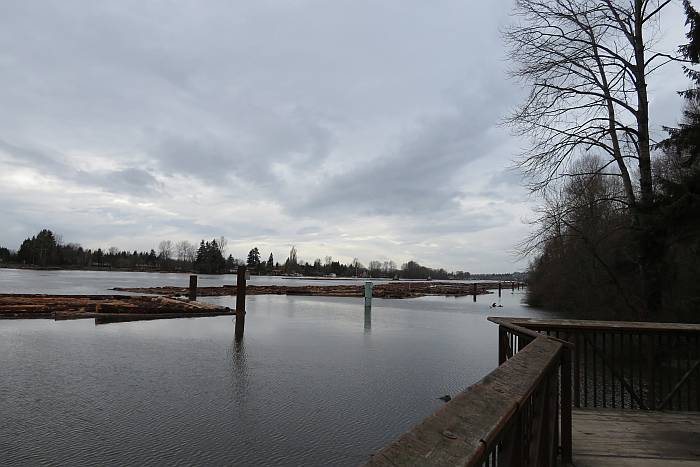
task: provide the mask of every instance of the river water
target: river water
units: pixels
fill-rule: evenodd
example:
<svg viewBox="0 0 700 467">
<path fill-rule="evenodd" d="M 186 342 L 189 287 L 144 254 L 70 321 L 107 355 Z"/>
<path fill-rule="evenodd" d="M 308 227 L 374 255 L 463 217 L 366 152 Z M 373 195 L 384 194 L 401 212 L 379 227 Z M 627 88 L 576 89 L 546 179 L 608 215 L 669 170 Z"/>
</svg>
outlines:
<svg viewBox="0 0 700 467">
<path fill-rule="evenodd" d="M 234 323 L 231 316 L 94 325 L 94 321 L 0 320 L 0 465 L 356 465 L 444 404 L 437 397 L 457 393 L 486 374 L 497 365 L 497 326 L 486 321 L 486 316 L 552 316 L 521 304 L 523 292 L 503 290 L 502 308 L 489 308 L 490 303 L 499 301 L 497 294 L 477 297 L 428 297 L 398 300 L 374 299 L 371 314 L 365 315 L 362 298 L 279 296 L 248 296 L 245 336 L 241 344 L 233 340 Z M 111 293 L 109 287 L 187 285 L 187 274 L 68 271 L 24 271 L 0 269 L 0 293 Z M 234 283 L 234 276 L 199 276 L 200 286 Z M 205 301 L 234 307 L 235 297 L 209 297 Z M 291 283 L 285 278 L 252 278 L 251 283 Z M 302 279 L 293 284 L 324 283 Z"/>
</svg>

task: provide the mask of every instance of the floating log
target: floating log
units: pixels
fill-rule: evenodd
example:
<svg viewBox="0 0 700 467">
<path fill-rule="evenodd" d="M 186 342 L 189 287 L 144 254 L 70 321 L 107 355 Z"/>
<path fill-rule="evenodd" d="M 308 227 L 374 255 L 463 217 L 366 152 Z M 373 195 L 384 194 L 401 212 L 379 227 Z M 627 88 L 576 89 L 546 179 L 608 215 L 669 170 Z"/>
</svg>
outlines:
<svg viewBox="0 0 700 467">
<path fill-rule="evenodd" d="M 106 318 L 113 317 L 170 318 L 194 316 L 232 314 L 229 308 L 194 301 L 180 300 L 168 297 L 158 296 L 94 295 L 89 296 L 73 295 L 5 294 L 0 294 L 0 319 L 51 318 L 57 319 Z"/>
</svg>

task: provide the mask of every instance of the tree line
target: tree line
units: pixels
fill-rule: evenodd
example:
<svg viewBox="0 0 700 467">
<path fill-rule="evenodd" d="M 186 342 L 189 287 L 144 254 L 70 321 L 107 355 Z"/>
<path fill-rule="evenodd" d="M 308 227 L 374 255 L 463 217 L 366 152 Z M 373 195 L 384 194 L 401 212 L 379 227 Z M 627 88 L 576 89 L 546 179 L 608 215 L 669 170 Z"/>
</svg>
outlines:
<svg viewBox="0 0 700 467">
<path fill-rule="evenodd" d="M 275 261 L 272 251 L 265 259 L 257 246 L 250 250 L 245 261 L 235 258 L 230 254 L 226 255 L 228 243 L 225 237 L 209 240 L 201 240 L 199 247 L 188 241 L 161 241 L 156 249 L 145 251 L 127 251 L 114 247 L 93 250 L 74 243 L 63 243 L 61 236 L 44 228 L 36 235 L 24 240 L 17 252 L 0 246 L 0 264 L 64 268 L 104 268 L 129 270 L 190 271 L 206 274 L 217 274 L 233 272 L 240 265 L 246 265 L 253 274 L 354 277 L 421 279 L 471 279 L 471 273 L 463 271 L 449 272 L 442 268 L 433 269 L 419 264 L 415 261 L 409 261 L 399 266 L 392 260 L 371 260 L 366 267 L 356 258 L 346 264 L 329 256 L 309 262 L 299 259 L 296 247 L 292 246 L 284 262 Z M 504 274 L 503 281 L 512 278 L 512 274 Z"/>
<path fill-rule="evenodd" d="M 85 248 L 76 243 L 64 243 L 61 236 L 47 229 L 43 229 L 36 235 L 24 240 L 17 251 L 13 251 L 6 247 L 0 247 L 0 263 L 45 267 L 106 268 L 137 270 L 183 271 L 196 271 L 204 273 L 220 273 L 235 269 L 240 262 L 236 260 L 230 255 L 225 260 L 224 255 L 227 242 L 224 237 L 207 241 L 202 240 L 198 248 L 188 241 L 173 242 L 169 240 L 160 242 L 157 250 L 143 251 L 127 251 L 112 247 L 105 250 Z"/>
<path fill-rule="evenodd" d="M 671 3 L 667 1 L 553 0 L 548 1 L 518 0 L 515 4 L 517 23 L 505 33 L 511 49 L 514 76 L 522 80 L 530 91 L 524 103 L 508 119 L 517 133 L 529 138 L 531 145 L 518 162 L 530 181 L 530 187 L 542 199 L 533 234 L 521 246 L 524 254 L 534 256 L 529 275 L 529 303 L 598 317 L 652 320 L 697 320 L 700 291 L 696 284 L 700 269 L 700 74 L 691 67 L 700 61 L 700 16 L 688 1 L 684 1 L 688 42 L 675 51 L 658 50 L 652 38 L 658 35 L 659 16 Z M 650 110 L 646 84 L 655 71 L 667 63 L 682 61 L 692 87 L 679 92 L 685 101 L 679 126 L 666 128 L 667 138 L 656 142 L 650 135 Z"/>
</svg>

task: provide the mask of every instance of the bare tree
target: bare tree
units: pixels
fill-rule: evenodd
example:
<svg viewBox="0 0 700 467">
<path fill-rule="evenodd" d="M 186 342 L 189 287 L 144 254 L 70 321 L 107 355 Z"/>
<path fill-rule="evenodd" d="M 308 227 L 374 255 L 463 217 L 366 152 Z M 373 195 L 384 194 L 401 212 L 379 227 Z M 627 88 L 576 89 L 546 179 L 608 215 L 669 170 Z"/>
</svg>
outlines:
<svg viewBox="0 0 700 467">
<path fill-rule="evenodd" d="M 196 246 L 190 242 L 186 240 L 182 240 L 175 243 L 174 250 L 176 259 L 179 261 L 194 262 L 196 255 Z"/>
<path fill-rule="evenodd" d="M 173 250 L 172 241 L 168 240 L 160 242 L 158 246 L 159 256 L 162 260 L 166 261 L 172 258 Z"/>
<path fill-rule="evenodd" d="M 184 259 L 189 262 L 194 263 L 196 259 L 197 255 L 197 246 L 189 242 L 186 242 L 184 253 Z"/>
<path fill-rule="evenodd" d="M 183 241 L 177 241 L 175 244 L 174 248 L 175 254 L 175 258 L 179 261 L 183 261 L 185 258 L 186 244 L 189 243 L 185 240 Z"/>
<path fill-rule="evenodd" d="M 583 174 L 572 171 L 574 161 L 580 156 L 590 152 L 604 156 L 604 161 L 595 172 L 608 177 L 620 177 L 624 190 L 624 202 L 632 214 L 632 227 L 635 231 L 644 302 L 640 314 L 644 317 L 659 310 L 661 304 L 658 248 L 650 225 L 653 206 L 653 186 L 651 166 L 647 77 L 662 65 L 676 58 L 671 54 L 654 50 L 652 38 L 659 15 L 671 0 L 515 0 L 516 24 L 504 33 L 515 65 L 512 74 L 527 85 L 531 91 L 525 101 L 508 119 L 517 133 L 531 140 L 530 148 L 519 161 L 520 166 L 530 178 L 532 190 L 545 192 L 562 179 Z"/>
<path fill-rule="evenodd" d="M 218 245 L 221 252 L 222 256 L 226 257 L 227 248 L 228 244 L 228 240 L 223 236 L 220 236 L 218 240 Z"/>
<path fill-rule="evenodd" d="M 382 262 L 377 260 L 373 260 L 369 262 L 369 264 L 368 268 L 372 277 L 379 276 L 382 271 Z"/>
</svg>

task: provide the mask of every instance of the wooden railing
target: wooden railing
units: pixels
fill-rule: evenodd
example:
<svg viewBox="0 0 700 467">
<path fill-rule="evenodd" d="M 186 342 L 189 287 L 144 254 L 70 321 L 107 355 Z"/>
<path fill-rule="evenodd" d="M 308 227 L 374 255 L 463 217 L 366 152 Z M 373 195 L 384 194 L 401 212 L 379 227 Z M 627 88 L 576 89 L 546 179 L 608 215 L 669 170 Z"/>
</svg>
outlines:
<svg viewBox="0 0 700 467">
<path fill-rule="evenodd" d="M 504 360 L 501 365 L 483 379 L 456 396 L 442 408 L 394 442 L 373 456 L 367 465 L 378 466 L 415 465 L 425 466 L 438 465 L 494 466 L 508 467 L 515 466 L 555 466 L 561 448 L 562 459 L 571 461 L 571 416 L 570 387 L 568 400 L 560 383 L 570 379 L 570 354 L 568 344 L 515 325 L 509 328 L 513 336 L 520 340 L 519 350 Z"/>
<path fill-rule="evenodd" d="M 532 335 L 519 336 L 509 331 L 514 327 L 562 339 L 573 344 L 573 402 L 575 407 L 606 407 L 624 409 L 700 411 L 700 325 L 688 324 L 565 320 L 549 320 L 506 318 L 488 318 L 499 325 L 499 347 L 505 359 L 522 349 L 522 343 L 532 339 Z"/>
</svg>

